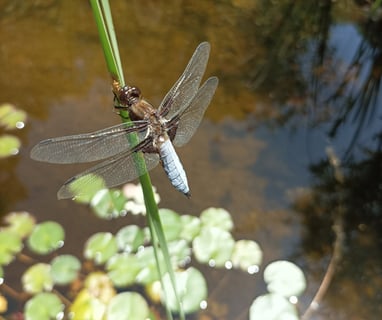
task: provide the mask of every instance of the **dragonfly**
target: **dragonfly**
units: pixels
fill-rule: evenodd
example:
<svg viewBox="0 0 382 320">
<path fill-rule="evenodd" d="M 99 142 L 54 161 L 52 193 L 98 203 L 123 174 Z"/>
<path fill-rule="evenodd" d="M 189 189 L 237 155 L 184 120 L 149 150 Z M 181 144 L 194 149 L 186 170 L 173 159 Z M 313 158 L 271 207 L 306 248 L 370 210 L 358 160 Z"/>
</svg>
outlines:
<svg viewBox="0 0 382 320">
<path fill-rule="evenodd" d="M 67 199 L 85 195 L 89 185 L 96 184 L 101 177 L 105 188 L 111 188 L 133 180 L 141 176 L 161 163 L 164 170 L 172 184 L 176 189 L 188 197 L 191 195 L 185 171 L 181 162 L 174 148 L 183 146 L 190 140 L 199 126 L 206 110 L 212 99 L 218 85 L 218 78 L 214 76 L 210 77 L 200 86 L 206 68 L 210 51 L 210 46 L 208 42 L 203 42 L 196 49 L 182 74 L 165 96 L 158 108 L 154 108 L 148 101 L 143 98 L 140 89 L 134 86 L 122 85 L 117 81 L 113 81 L 113 89 L 117 110 L 127 110 L 131 121 L 90 133 L 79 134 L 47 139 L 40 142 L 31 149 L 31 158 L 38 161 L 61 164 L 85 163 L 96 161 L 101 161 L 92 167 L 66 181 L 59 190 L 57 194 L 58 199 Z M 137 159 L 143 155 L 144 162 Z"/>
</svg>

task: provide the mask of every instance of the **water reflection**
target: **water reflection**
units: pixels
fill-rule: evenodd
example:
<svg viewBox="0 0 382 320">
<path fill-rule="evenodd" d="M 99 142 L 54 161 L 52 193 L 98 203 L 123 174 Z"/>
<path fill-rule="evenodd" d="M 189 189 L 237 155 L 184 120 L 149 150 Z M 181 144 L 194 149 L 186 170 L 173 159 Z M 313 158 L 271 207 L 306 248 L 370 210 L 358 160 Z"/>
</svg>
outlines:
<svg viewBox="0 0 382 320">
<path fill-rule="evenodd" d="M 307 295 L 312 296 L 323 277 L 334 242 L 332 213 L 341 198 L 345 211 L 345 239 L 342 259 L 334 281 L 318 313 L 323 318 L 347 319 L 352 314 L 364 318 L 371 318 L 380 311 L 381 238 L 381 162 L 380 91 L 381 65 L 380 20 L 366 7 L 361 11 L 356 1 L 236 1 L 206 2 L 111 1 L 128 84 L 139 86 L 153 104 L 158 104 L 184 66 L 191 48 L 203 40 L 210 40 L 212 49 L 208 74 L 216 74 L 222 80 L 213 104 L 206 114 L 208 119 L 186 149 L 182 149 L 195 191 L 194 199 L 186 203 L 173 195 L 160 175 L 154 173 L 154 179 L 162 194 L 171 194 L 164 201 L 167 206 L 194 213 L 212 204 L 228 207 L 234 214 L 238 235 L 263 240 L 269 260 L 282 257 L 299 259 L 310 277 L 311 288 Z M 112 112 L 110 84 L 88 2 L 48 1 L 6 1 L 1 4 L 0 24 L 2 28 L 0 58 L 3 62 L 0 83 L 3 100 L 13 102 L 31 115 L 32 119 L 23 132 L 24 149 L 11 163 L 6 160 L 1 163 L 1 209 L 44 210 L 47 218 L 52 218 L 52 212 L 67 223 L 72 233 L 83 234 L 81 223 L 73 225 L 73 216 L 91 219 L 86 209 L 67 203 L 56 203 L 55 191 L 63 178 L 80 169 L 68 168 L 58 171 L 50 167 L 38 167 L 28 159 L 28 147 L 46 137 L 92 131 L 117 123 L 118 119 Z M 240 274 L 231 278 L 217 290 L 209 303 L 209 314 L 214 313 L 215 317 L 234 319 L 250 305 L 254 285 Z M 345 182 L 339 190 L 324 152 L 329 138 L 340 157 L 347 156 L 343 163 Z M 212 286 L 221 283 L 222 273 L 216 269 L 206 271 Z M 100 225 L 94 220 L 89 220 L 87 233 L 111 227 Z M 284 194 L 297 187 L 304 188 L 292 202 Z M 293 142 L 288 137 L 290 127 L 294 129 Z M 234 292 L 233 285 L 240 284 L 241 292 Z M 313 187 L 309 181 L 310 172 L 314 177 Z M 291 202 L 295 213 L 287 211 Z M 320 139 L 313 140 L 309 135 L 318 135 Z M 73 241 L 72 247 L 78 248 L 78 241 Z M 303 222 L 298 224 L 295 211 Z M 306 150 L 305 145 L 310 146 L 312 155 Z"/>
</svg>

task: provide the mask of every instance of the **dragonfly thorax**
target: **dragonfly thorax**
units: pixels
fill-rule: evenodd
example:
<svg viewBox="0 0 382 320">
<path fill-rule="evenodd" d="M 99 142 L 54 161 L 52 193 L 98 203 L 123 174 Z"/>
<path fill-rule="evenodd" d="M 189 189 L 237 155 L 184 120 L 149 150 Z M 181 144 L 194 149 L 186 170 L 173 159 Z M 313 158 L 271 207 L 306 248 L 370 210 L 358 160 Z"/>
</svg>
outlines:
<svg viewBox="0 0 382 320">
<path fill-rule="evenodd" d="M 138 87 L 123 86 L 118 90 L 117 97 L 118 101 L 124 106 L 129 107 L 137 103 L 138 103 L 141 98 L 141 91 Z"/>
</svg>

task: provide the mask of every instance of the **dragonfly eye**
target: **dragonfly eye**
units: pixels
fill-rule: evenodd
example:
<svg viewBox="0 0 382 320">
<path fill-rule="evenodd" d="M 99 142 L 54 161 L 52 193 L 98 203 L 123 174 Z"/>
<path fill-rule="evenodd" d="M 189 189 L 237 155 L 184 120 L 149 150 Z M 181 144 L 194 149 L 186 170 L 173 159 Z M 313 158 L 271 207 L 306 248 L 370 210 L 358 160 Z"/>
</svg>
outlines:
<svg viewBox="0 0 382 320">
<path fill-rule="evenodd" d="M 140 99 L 141 93 L 139 88 L 135 87 L 123 86 L 119 91 L 118 97 L 120 102 L 124 105 L 130 106 L 136 103 Z"/>
</svg>

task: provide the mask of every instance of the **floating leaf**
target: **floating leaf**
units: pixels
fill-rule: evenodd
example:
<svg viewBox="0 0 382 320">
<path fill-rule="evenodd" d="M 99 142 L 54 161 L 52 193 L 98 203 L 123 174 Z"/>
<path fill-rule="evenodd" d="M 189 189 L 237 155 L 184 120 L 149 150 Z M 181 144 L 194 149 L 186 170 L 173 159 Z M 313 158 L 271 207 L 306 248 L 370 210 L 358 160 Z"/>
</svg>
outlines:
<svg viewBox="0 0 382 320">
<path fill-rule="evenodd" d="M 91 236 L 87 241 L 85 245 L 85 250 L 84 254 L 87 259 L 93 259 L 96 264 L 100 264 L 104 263 L 112 256 L 117 253 L 118 249 L 117 242 L 114 236 L 110 233 L 97 233 Z"/>
<path fill-rule="evenodd" d="M 230 213 L 224 209 L 220 208 L 208 208 L 201 213 L 200 217 L 203 227 L 216 227 L 226 231 L 228 231 L 232 230 L 233 226 L 233 222 Z"/>
<path fill-rule="evenodd" d="M 56 295 L 51 293 L 39 293 L 32 298 L 26 303 L 24 313 L 25 319 L 32 320 L 45 320 L 62 319 L 63 317 L 64 305 Z"/>
<path fill-rule="evenodd" d="M 142 214 L 146 214 L 146 208 L 144 199 L 141 185 L 139 184 L 128 183 L 123 186 L 123 193 L 126 198 L 129 199 L 126 203 L 125 205 L 125 209 L 129 212 L 134 215 Z M 154 199 L 157 204 L 160 202 L 160 197 L 158 193 L 157 194 L 156 189 L 153 185 Z"/>
<path fill-rule="evenodd" d="M 197 260 L 202 263 L 208 263 L 212 266 L 216 266 L 221 267 L 231 258 L 231 254 L 235 243 L 230 233 L 226 231 L 219 228 L 213 227 L 208 228 L 203 228 L 200 234 L 194 239 L 193 244 L 194 253 Z"/>
<path fill-rule="evenodd" d="M 159 209 L 159 213 L 164 233 L 167 241 L 171 241 L 176 239 L 178 238 L 182 228 L 182 224 L 180 218 L 180 217 L 175 211 L 168 209 Z"/>
<path fill-rule="evenodd" d="M 43 263 L 38 263 L 28 268 L 25 272 L 22 277 L 22 282 L 24 291 L 33 294 L 38 293 L 44 291 L 48 291 L 52 290 L 53 286 L 53 280 L 51 274 L 51 265 Z"/>
<path fill-rule="evenodd" d="M 92 198 L 90 202 L 91 207 L 98 217 L 105 219 L 109 219 L 118 217 L 126 215 L 126 211 L 124 207 L 127 200 L 124 196 L 121 190 L 114 189 L 108 190 L 110 189 L 102 189 L 97 192 Z"/>
<path fill-rule="evenodd" d="M 249 240 L 240 240 L 235 243 L 231 259 L 234 267 L 239 268 L 245 271 L 252 273 L 251 270 L 254 266 L 260 265 L 262 261 L 262 251 L 260 247 L 256 242 Z"/>
<path fill-rule="evenodd" d="M 6 230 L 1 230 L 0 233 L 0 265 L 6 265 L 10 263 L 14 258 L 16 254 L 20 252 L 22 250 L 23 246 L 20 236 L 10 231 Z"/>
<path fill-rule="evenodd" d="M 1 295 L 0 296 L 0 313 L 5 313 L 8 309 L 8 301 L 5 296 Z"/>
<path fill-rule="evenodd" d="M 82 289 L 79 293 L 70 307 L 71 320 L 82 320 L 86 319 L 99 320 L 103 320 L 106 309 L 106 304 L 92 295 L 90 293 L 87 289 Z"/>
<path fill-rule="evenodd" d="M 141 266 L 140 270 L 136 277 L 136 282 L 143 284 L 148 284 L 153 282 L 159 279 L 158 271 L 155 259 L 153 247 L 145 247 L 144 249 L 139 251 L 136 256 Z M 164 270 L 164 266 L 163 255 L 158 255 L 159 263 L 161 267 L 161 270 Z"/>
<path fill-rule="evenodd" d="M 96 175 L 92 174 L 88 174 L 81 177 L 70 184 L 70 192 L 75 195 L 74 199 L 76 202 L 89 204 L 98 191 L 103 189 L 107 189 L 104 180 L 100 177 Z"/>
<path fill-rule="evenodd" d="M 260 296 L 254 300 L 250 308 L 249 315 L 249 320 L 297 320 L 299 319 L 297 311 L 294 305 L 293 305 L 286 299 L 282 296 L 275 294 L 269 294 Z"/>
<path fill-rule="evenodd" d="M 89 291 L 90 295 L 98 299 L 104 303 L 107 304 L 115 294 L 115 290 L 111 281 L 107 274 L 100 272 L 94 272 L 89 274 L 85 281 L 85 288 Z"/>
<path fill-rule="evenodd" d="M 24 127 L 24 124 L 27 118 L 27 113 L 22 110 L 20 110 L 15 107 L 11 104 L 7 103 L 3 103 L 5 104 L 0 105 L 0 126 L 4 126 L 6 130 L 15 129 L 19 129 Z"/>
<path fill-rule="evenodd" d="M 207 298 L 207 287 L 206 282 L 203 276 L 200 271 L 192 267 L 184 271 L 175 272 L 175 277 L 176 285 L 179 297 L 182 302 L 182 306 L 185 313 L 191 313 L 196 311 L 200 309 L 200 303 Z M 166 301 L 171 310 L 178 312 L 178 303 L 168 274 L 166 274 L 163 279 L 163 283 L 166 291 Z"/>
<path fill-rule="evenodd" d="M 76 278 L 81 267 L 81 263 L 75 256 L 69 255 L 62 255 L 53 259 L 51 263 L 51 272 L 53 280 L 57 284 L 64 285 L 68 284 Z"/>
<path fill-rule="evenodd" d="M 201 223 L 200 218 L 189 215 L 183 215 L 179 218 L 181 219 L 182 229 L 180 235 L 181 238 L 186 240 L 188 241 L 192 241 L 199 233 L 201 229 Z"/>
<path fill-rule="evenodd" d="M 125 227 L 124 227 L 117 232 L 116 237 L 118 248 L 123 251 L 128 252 L 136 251 L 137 250 L 139 246 L 143 245 L 144 241 L 144 233 L 142 229 L 135 225 L 129 225 Z"/>
<path fill-rule="evenodd" d="M 272 293 L 276 293 L 285 297 L 288 298 L 292 296 L 299 296 L 305 290 L 306 286 L 306 282 L 305 277 L 302 271 L 299 267 L 292 263 L 288 261 L 275 261 L 267 266 L 264 272 L 264 280 L 267 284 L 268 291 Z"/>
<path fill-rule="evenodd" d="M 2 158 L 18 154 L 21 144 L 20 140 L 16 137 L 12 135 L 9 135 L 5 134 L 0 136 L 0 158 Z"/>
<path fill-rule="evenodd" d="M 168 243 L 168 247 L 171 259 L 172 265 L 173 263 L 174 268 L 180 267 L 184 267 L 186 264 L 190 262 L 191 258 L 191 249 L 188 244 L 186 240 L 180 239 L 182 240 L 171 241 L 173 242 Z"/>
<path fill-rule="evenodd" d="M 106 270 L 108 271 L 108 275 L 111 280 L 115 286 L 120 287 L 131 285 L 136 281 L 137 274 L 141 271 L 142 267 L 136 256 L 127 254 L 119 254 L 114 256 L 110 258 L 106 266 Z"/>
<path fill-rule="evenodd" d="M 149 309 L 147 304 L 144 298 L 140 294 L 132 292 L 125 292 L 117 295 L 113 297 L 109 304 L 107 308 L 107 320 L 144 320 L 148 319 L 149 315 Z"/>
<path fill-rule="evenodd" d="M 25 212 L 12 212 L 6 215 L 4 219 L 4 221 L 9 225 L 4 229 L 6 230 L 16 234 L 20 237 L 22 238 L 30 234 L 33 229 L 35 225 L 35 219 L 32 215 L 27 212 L 23 211 Z"/>
<path fill-rule="evenodd" d="M 28 239 L 28 245 L 30 249 L 37 253 L 42 254 L 47 254 L 57 249 L 62 247 L 64 243 L 65 234 L 64 230 L 62 226 L 56 222 L 52 221 L 46 221 L 35 226 L 35 227 Z"/>
</svg>

